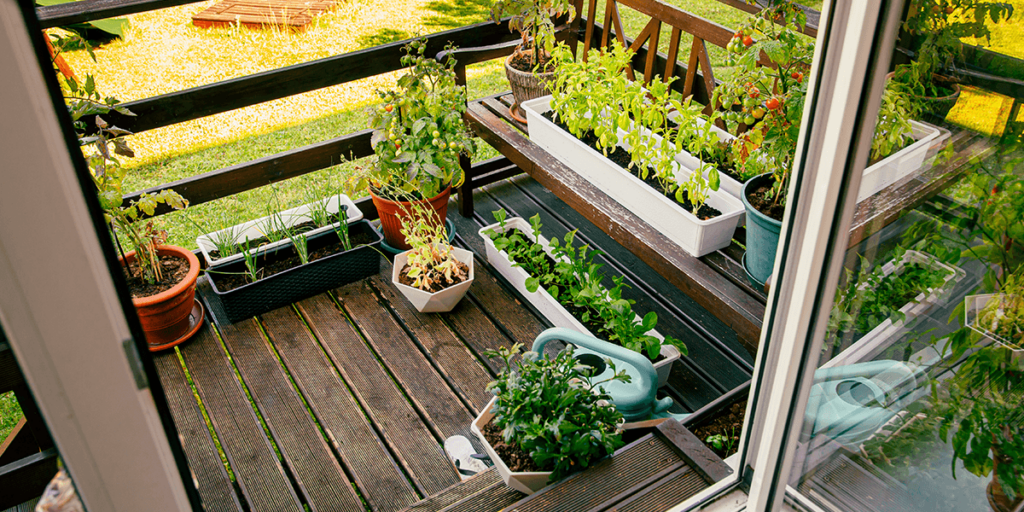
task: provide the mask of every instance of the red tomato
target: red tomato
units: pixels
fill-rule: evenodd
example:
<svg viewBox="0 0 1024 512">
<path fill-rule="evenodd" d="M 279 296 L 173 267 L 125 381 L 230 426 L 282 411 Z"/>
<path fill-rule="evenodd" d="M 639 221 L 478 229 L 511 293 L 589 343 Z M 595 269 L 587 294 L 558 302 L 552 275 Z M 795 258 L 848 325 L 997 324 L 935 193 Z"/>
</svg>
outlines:
<svg viewBox="0 0 1024 512">
<path fill-rule="evenodd" d="M 770 98 L 766 103 L 766 107 L 770 110 L 776 110 L 780 108 L 781 104 L 781 102 L 776 98 Z"/>
<path fill-rule="evenodd" d="M 743 41 L 744 45 L 748 47 L 752 46 L 754 43 L 753 37 L 749 36 L 744 36 Z"/>
<path fill-rule="evenodd" d="M 393 111 L 393 105 L 389 104 L 388 103 L 385 107 L 385 110 L 390 113 L 391 112 Z"/>
</svg>

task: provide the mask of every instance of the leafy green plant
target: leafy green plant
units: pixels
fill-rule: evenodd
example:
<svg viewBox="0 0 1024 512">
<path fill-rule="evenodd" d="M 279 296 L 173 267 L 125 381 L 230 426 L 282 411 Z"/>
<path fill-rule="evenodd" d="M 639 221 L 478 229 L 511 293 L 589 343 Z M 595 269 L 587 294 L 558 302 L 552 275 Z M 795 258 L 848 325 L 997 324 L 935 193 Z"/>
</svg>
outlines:
<svg viewBox="0 0 1024 512">
<path fill-rule="evenodd" d="M 734 35 L 727 47 L 730 61 L 736 64 L 738 70 L 732 79 L 716 88 L 712 96 L 712 105 L 723 105 L 727 109 L 720 115 L 725 121 L 737 125 L 741 123 L 754 126 L 739 135 L 732 146 L 740 165 L 740 172 L 745 178 L 771 172 L 774 183 L 763 199 L 777 206 L 784 205 L 799 133 L 807 87 L 804 74 L 809 68 L 813 54 L 813 44 L 798 32 L 806 23 L 806 15 L 796 4 L 782 0 L 762 10 Z M 759 65 L 758 61 L 762 52 L 774 63 L 774 67 Z M 731 110 L 734 105 L 741 110 Z"/>
<path fill-rule="evenodd" d="M 904 319 L 906 315 L 899 310 L 920 294 L 942 286 L 949 272 L 936 265 L 932 266 L 904 260 L 906 250 L 898 246 L 893 253 L 892 263 L 897 269 L 887 275 L 882 266 L 872 269 L 865 258 L 861 257 L 861 271 L 855 278 L 850 269 L 846 271 L 847 286 L 838 290 L 829 321 L 829 332 L 835 334 L 845 332 L 867 333 L 887 319 L 896 322 Z"/>
<path fill-rule="evenodd" d="M 475 145 L 462 119 L 462 114 L 466 109 L 466 88 L 457 84 L 454 70 L 455 60 L 450 55 L 444 64 L 426 55 L 426 39 L 409 42 L 401 61 L 408 71 L 397 82 L 398 90 L 376 91 L 383 103 L 371 110 L 370 124 L 373 131 L 371 142 L 378 161 L 366 171 L 354 174 L 347 184 L 348 191 L 363 190 L 369 185 L 380 191 L 395 189 L 410 195 L 428 198 L 435 196 L 448 186 L 459 187 L 465 177 L 459 161 L 459 155 L 473 156 Z"/>
<path fill-rule="evenodd" d="M 287 235 L 300 260 L 301 264 L 309 264 L 308 243 L 307 237 L 302 233 L 298 233 L 292 230 L 288 230 Z"/>
<path fill-rule="evenodd" d="M 245 264 L 247 275 L 252 283 L 259 280 L 259 268 L 257 265 L 257 255 L 256 251 L 249 251 L 249 241 L 247 237 L 244 245 L 245 249 L 242 252 Z"/>
<path fill-rule="evenodd" d="M 915 109 L 908 95 L 895 88 L 887 87 L 883 94 L 882 100 L 873 138 L 870 156 L 872 160 L 880 160 L 900 150 L 913 142 L 913 129 L 909 120 L 911 116 L 915 114 Z"/>
<path fill-rule="evenodd" d="M 1000 289 L 1000 293 L 991 299 L 979 313 L 978 318 L 979 326 L 990 331 L 1012 347 L 1019 349 L 1024 348 L 1024 266 L 1007 278 L 1004 286 Z"/>
<path fill-rule="evenodd" d="M 528 52 L 532 57 L 532 63 L 535 68 L 541 67 L 545 62 L 543 52 L 550 53 L 554 46 L 556 40 L 552 18 L 563 15 L 567 13 L 571 16 L 574 11 L 573 4 L 570 0 L 497 0 L 492 4 L 490 12 L 492 20 L 497 23 L 503 16 L 511 16 L 509 23 L 510 30 L 518 31 L 523 39 L 517 49 L 518 52 Z"/>
<path fill-rule="evenodd" d="M 598 385 L 612 380 L 630 382 L 625 370 L 616 372 L 610 359 L 606 360 L 615 375 L 607 380 L 593 382 L 586 370 L 573 356 L 573 349 L 571 345 L 552 358 L 528 351 L 517 360 L 512 360 L 521 351 L 521 343 L 512 347 L 487 352 L 486 356 L 500 358 L 504 363 L 503 370 L 487 389 L 498 398 L 492 408 L 494 425 L 501 430 L 505 442 L 516 445 L 529 454 L 535 464 L 543 471 L 553 471 L 549 481 L 556 481 L 573 472 L 587 468 L 593 462 L 612 453 L 624 444 L 617 430 L 624 417 L 611 405 L 606 405 L 610 398 Z"/>
<path fill-rule="evenodd" d="M 105 219 L 113 228 L 115 243 L 120 232 L 134 249 L 137 275 L 149 283 L 156 283 L 163 280 L 156 248 L 167 240 L 167 232 L 155 228 L 154 224 L 146 219 L 154 214 L 158 206 L 163 204 L 175 209 L 182 209 L 188 206 L 188 201 L 172 190 L 167 189 L 154 193 L 144 193 L 126 205 L 123 196 L 123 181 L 127 172 L 117 157 L 134 158 L 134 152 L 125 141 L 124 137 L 132 133 L 107 123 L 100 115 L 114 111 L 128 116 L 135 115 L 120 105 L 116 98 L 104 97 L 97 91 L 94 78 L 90 74 L 81 85 L 76 79 L 62 76 L 61 84 L 68 110 L 73 122 L 105 215 Z M 88 127 L 83 119 L 93 115 L 94 126 Z"/>
<path fill-rule="evenodd" d="M 569 309 L 584 323 L 596 324 L 596 335 L 646 356 L 653 361 L 659 356 L 663 341 L 647 333 L 657 326 L 657 313 L 649 312 L 640 320 L 632 309 L 633 301 L 623 298 L 622 293 L 626 286 L 621 276 L 612 276 L 612 288 L 605 287 L 603 283 L 605 277 L 600 264 L 593 261 L 598 251 L 591 251 L 588 245 L 574 247 L 575 231 L 565 235 L 564 243 L 555 238 L 549 242 L 551 256 L 539 242 L 542 227 L 539 214 L 531 217 L 532 240 L 516 229 L 510 229 L 504 224 L 508 214 L 503 210 L 492 212 L 500 227 L 486 232 L 498 249 L 505 251 L 513 265 L 523 268 L 529 276 L 526 282 L 526 289 L 532 293 L 543 287 L 551 296 Z M 664 342 L 677 347 L 683 354 L 687 353 L 686 346 L 679 340 L 666 335 Z"/>
<path fill-rule="evenodd" d="M 728 435 L 722 434 L 717 434 L 709 436 L 704 441 L 716 451 L 722 454 L 727 454 L 732 451 L 738 441 L 738 436 L 736 436 L 734 429 L 731 429 Z"/>
<path fill-rule="evenodd" d="M 454 254 L 453 248 L 449 242 L 444 224 L 430 218 L 436 214 L 417 203 L 413 203 L 408 215 L 402 217 L 401 231 L 406 237 L 406 241 L 411 247 L 407 260 L 407 268 L 402 271 L 412 282 L 411 286 L 430 292 L 435 292 L 446 287 L 468 279 L 468 266 L 457 259 Z"/>
<path fill-rule="evenodd" d="M 349 229 L 347 211 L 344 205 L 340 206 L 336 215 L 335 225 L 333 229 L 342 244 L 343 250 L 347 251 L 353 249 L 349 235 Z"/>
</svg>

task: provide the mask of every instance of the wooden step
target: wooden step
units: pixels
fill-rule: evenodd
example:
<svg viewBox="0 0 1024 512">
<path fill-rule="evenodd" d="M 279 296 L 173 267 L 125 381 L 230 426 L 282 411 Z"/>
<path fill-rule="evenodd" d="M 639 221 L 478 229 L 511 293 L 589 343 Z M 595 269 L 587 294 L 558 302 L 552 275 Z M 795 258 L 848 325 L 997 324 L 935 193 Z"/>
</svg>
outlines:
<svg viewBox="0 0 1024 512">
<path fill-rule="evenodd" d="M 614 510 L 618 512 L 662 510 L 672 507 L 727 476 L 732 470 L 692 434 L 676 421 L 670 420 L 662 423 L 652 432 L 629 444 L 585 471 L 572 475 L 529 496 L 507 487 L 493 469 L 441 492 L 405 510 L 419 512 L 481 512 L 516 511 L 573 512 Z"/>
</svg>

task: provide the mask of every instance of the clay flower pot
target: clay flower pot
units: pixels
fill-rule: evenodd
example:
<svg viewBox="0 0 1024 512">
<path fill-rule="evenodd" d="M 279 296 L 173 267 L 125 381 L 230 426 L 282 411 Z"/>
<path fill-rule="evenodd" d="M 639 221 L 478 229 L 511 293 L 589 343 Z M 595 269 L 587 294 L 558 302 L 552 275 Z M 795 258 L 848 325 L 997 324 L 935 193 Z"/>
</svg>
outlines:
<svg viewBox="0 0 1024 512">
<path fill-rule="evenodd" d="M 527 101 L 547 95 L 547 83 L 554 81 L 554 72 L 540 73 L 521 71 L 511 66 L 512 60 L 522 53 L 518 50 L 506 59 L 505 64 L 506 75 L 516 102 L 510 109 L 510 113 L 513 117 L 523 123 L 527 122 L 521 110 L 520 105 Z"/>
<path fill-rule="evenodd" d="M 189 269 L 185 278 L 170 289 L 152 296 L 140 298 L 133 298 L 133 303 L 146 336 L 147 342 L 151 351 L 168 349 L 189 339 L 201 324 L 202 312 L 194 298 L 195 292 L 195 285 L 200 269 L 198 258 L 190 251 L 177 246 L 161 245 L 157 250 L 159 256 L 174 256 L 188 260 Z M 135 251 L 130 251 L 125 256 L 129 263 L 134 261 Z M 197 308 L 201 311 L 197 315 L 193 310 Z"/>
<path fill-rule="evenodd" d="M 399 249 L 407 250 L 411 248 L 406 242 L 405 237 L 401 232 L 401 219 L 406 216 L 406 212 L 411 211 L 411 205 L 415 203 L 423 204 L 428 210 L 436 213 L 436 217 L 430 217 L 443 224 L 447 214 L 448 201 L 451 193 L 451 186 L 448 187 L 434 197 L 425 200 L 413 202 L 394 201 L 378 196 L 371 186 L 370 193 L 373 203 L 379 214 L 382 232 L 386 241 L 389 246 Z"/>
</svg>

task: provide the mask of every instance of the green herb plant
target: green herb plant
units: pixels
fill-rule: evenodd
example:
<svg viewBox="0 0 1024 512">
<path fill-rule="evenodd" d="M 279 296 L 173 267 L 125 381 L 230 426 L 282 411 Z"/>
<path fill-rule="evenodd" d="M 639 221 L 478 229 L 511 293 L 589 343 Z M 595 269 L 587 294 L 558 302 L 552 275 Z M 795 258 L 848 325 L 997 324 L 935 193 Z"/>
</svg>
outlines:
<svg viewBox="0 0 1024 512">
<path fill-rule="evenodd" d="M 610 454 L 623 445 L 618 429 L 624 417 L 608 402 L 610 398 L 599 385 L 613 380 L 630 382 L 625 370 L 616 372 L 610 359 L 605 360 L 615 375 L 609 379 L 595 382 L 588 376 L 587 368 L 574 358 L 571 344 L 553 358 L 533 352 L 525 352 L 518 360 L 512 360 L 521 351 L 521 343 L 512 347 L 486 352 L 487 356 L 502 359 L 504 368 L 487 389 L 497 397 L 493 410 L 493 424 L 501 430 L 505 442 L 517 446 L 526 452 L 541 471 L 552 471 L 550 481 L 556 481 L 574 472 L 587 468 L 595 461 Z"/>
<path fill-rule="evenodd" d="M 999 293 L 989 301 L 979 313 L 978 318 L 979 327 L 983 328 L 993 333 L 1004 343 L 1015 349 L 1024 349 L 1024 266 L 1007 278 Z"/>
<path fill-rule="evenodd" d="M 401 217 L 401 231 L 406 237 L 406 241 L 411 247 L 407 260 L 407 268 L 401 271 L 412 280 L 411 286 L 429 292 L 435 292 L 468 279 L 468 266 L 456 258 L 452 247 L 448 240 L 444 223 L 437 221 L 436 214 L 417 203 L 413 203 L 407 214 Z"/>
<path fill-rule="evenodd" d="M 454 70 L 455 60 L 451 56 L 442 64 L 426 54 L 427 44 L 425 39 L 410 42 L 404 49 L 405 54 L 400 60 L 408 71 L 398 79 L 396 90 L 376 91 L 383 103 L 371 110 L 370 125 L 373 130 L 371 144 L 377 157 L 375 165 L 351 177 L 347 185 L 349 191 L 361 191 L 371 186 L 380 191 L 397 189 L 406 194 L 423 198 L 434 197 L 450 185 L 456 187 L 461 185 L 465 177 L 460 164 L 460 155 L 471 157 L 475 151 L 475 146 L 461 116 L 466 109 L 466 88 L 457 84 Z"/>
<path fill-rule="evenodd" d="M 882 100 L 873 138 L 870 156 L 872 161 L 878 161 L 913 143 L 913 129 L 909 120 L 911 116 L 915 115 L 915 108 L 909 96 L 895 88 L 887 87 L 883 94 Z"/>
<path fill-rule="evenodd" d="M 529 276 L 526 282 L 527 291 L 533 293 L 542 287 L 583 322 L 597 324 L 597 336 L 644 355 L 653 361 L 660 353 L 663 341 L 648 334 L 657 325 L 657 314 L 652 310 L 639 319 L 632 308 L 634 301 L 623 298 L 622 293 L 626 286 L 621 276 L 612 276 L 612 288 L 604 286 L 605 275 L 594 258 L 599 252 L 590 250 L 589 246 L 574 247 L 575 231 L 566 234 L 563 242 L 556 237 L 549 242 L 551 256 L 539 242 L 542 227 L 539 213 L 530 219 L 532 239 L 517 230 L 505 226 L 507 215 L 503 209 L 492 213 L 500 226 L 486 233 L 498 249 L 505 251 L 513 265 L 523 268 Z M 683 354 L 687 353 L 686 346 L 679 340 L 666 335 L 664 342 L 677 347 Z"/>
<path fill-rule="evenodd" d="M 732 452 L 738 441 L 738 436 L 736 436 L 734 429 L 731 429 L 728 435 L 722 434 L 717 434 L 709 436 L 705 439 L 705 443 L 712 447 L 715 451 L 721 454 L 728 454 Z"/>
</svg>

